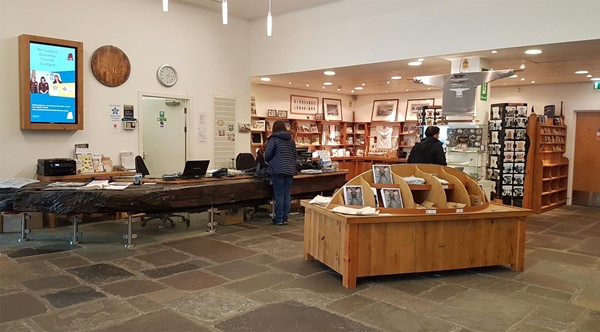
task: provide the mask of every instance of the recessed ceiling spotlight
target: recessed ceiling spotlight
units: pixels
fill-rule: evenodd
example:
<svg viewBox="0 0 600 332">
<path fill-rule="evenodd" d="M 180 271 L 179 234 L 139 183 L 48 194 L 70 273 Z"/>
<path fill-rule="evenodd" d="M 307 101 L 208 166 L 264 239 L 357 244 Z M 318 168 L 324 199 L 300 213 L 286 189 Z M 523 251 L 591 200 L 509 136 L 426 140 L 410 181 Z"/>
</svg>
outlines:
<svg viewBox="0 0 600 332">
<path fill-rule="evenodd" d="M 410 90 L 408 89 L 404 90 L 407 92 Z"/>
<path fill-rule="evenodd" d="M 514 75 L 510 76 L 510 78 L 516 78 L 519 76 L 516 74 L 512 74 Z"/>
<path fill-rule="evenodd" d="M 523 81 L 525 81 L 525 78 L 521 78 L 520 80 Z"/>
<path fill-rule="evenodd" d="M 496 50 L 492 50 L 491 53 L 496 54 L 499 52 Z"/>
<path fill-rule="evenodd" d="M 419 62 L 423 62 L 424 60 L 424 58 L 420 58 L 416 60 Z"/>
<path fill-rule="evenodd" d="M 523 53 L 530 55 L 534 55 L 541 54 L 542 52 L 541 50 L 537 49 L 530 49 L 528 50 L 527 50 Z"/>
<path fill-rule="evenodd" d="M 307 87 L 311 86 L 307 83 L 306 86 Z"/>
<path fill-rule="evenodd" d="M 361 86 L 357 86 L 359 87 L 356 87 L 353 89 L 357 90 L 361 90 L 365 89 Z"/>
<path fill-rule="evenodd" d="M 268 77 L 261 77 L 260 80 L 265 82 L 269 82 L 272 80 Z"/>
<path fill-rule="evenodd" d="M 591 78 L 592 76 L 593 75 L 589 74 L 585 76 L 588 78 Z"/>
<path fill-rule="evenodd" d="M 428 90 L 431 90 L 431 88 L 428 88 Z"/>
<path fill-rule="evenodd" d="M 532 80 L 530 83 L 534 84 L 535 82 L 535 80 Z"/>
<path fill-rule="evenodd" d="M 325 89 L 327 87 L 323 86 L 322 85 L 322 89 Z"/>
<path fill-rule="evenodd" d="M 338 88 L 337 90 L 338 92 L 341 91 L 341 88 Z"/>
<path fill-rule="evenodd" d="M 332 82 L 324 82 L 323 85 L 328 86 L 332 85 Z"/>
<path fill-rule="evenodd" d="M 594 78 L 591 78 L 591 81 L 600 81 L 600 78 L 598 77 Z"/>
<path fill-rule="evenodd" d="M 363 87 L 367 85 L 364 83 L 361 84 Z"/>
<path fill-rule="evenodd" d="M 402 76 L 393 76 L 391 77 L 390 78 L 390 79 L 395 80 L 403 79 L 402 78 Z"/>
<path fill-rule="evenodd" d="M 352 90 L 351 89 L 351 93 L 354 93 L 356 91 Z"/>
<path fill-rule="evenodd" d="M 287 83 L 290 85 L 293 83 L 291 81 Z"/>
<path fill-rule="evenodd" d="M 590 73 L 586 70 L 579 70 L 574 73 L 576 74 L 586 74 Z"/>
<path fill-rule="evenodd" d="M 418 66 L 422 65 L 422 62 L 416 61 L 411 61 L 413 62 L 409 62 L 408 65 L 411 66 Z"/>
<path fill-rule="evenodd" d="M 388 93 L 388 90 L 386 90 L 385 93 Z"/>
<path fill-rule="evenodd" d="M 523 70 L 526 68 L 524 64 L 525 63 L 522 63 L 519 68 Z"/>
<path fill-rule="evenodd" d="M 390 81 L 388 81 L 385 83 L 389 85 L 390 83 Z"/>
<path fill-rule="evenodd" d="M 324 75 L 330 76 L 334 76 L 336 73 L 333 71 L 324 71 Z"/>
</svg>

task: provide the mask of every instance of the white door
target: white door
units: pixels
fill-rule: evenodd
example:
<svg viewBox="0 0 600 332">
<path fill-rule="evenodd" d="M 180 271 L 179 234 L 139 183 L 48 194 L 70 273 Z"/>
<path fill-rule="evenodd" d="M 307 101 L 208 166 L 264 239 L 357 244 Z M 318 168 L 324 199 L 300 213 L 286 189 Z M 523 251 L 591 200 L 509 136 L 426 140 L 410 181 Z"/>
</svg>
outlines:
<svg viewBox="0 0 600 332">
<path fill-rule="evenodd" d="M 167 173 L 171 173 L 182 172 L 185 164 L 186 156 L 186 110 L 187 100 L 183 99 L 148 96 L 142 96 L 140 108 L 140 127 L 142 142 L 140 150 L 151 177 L 159 177 Z"/>
</svg>

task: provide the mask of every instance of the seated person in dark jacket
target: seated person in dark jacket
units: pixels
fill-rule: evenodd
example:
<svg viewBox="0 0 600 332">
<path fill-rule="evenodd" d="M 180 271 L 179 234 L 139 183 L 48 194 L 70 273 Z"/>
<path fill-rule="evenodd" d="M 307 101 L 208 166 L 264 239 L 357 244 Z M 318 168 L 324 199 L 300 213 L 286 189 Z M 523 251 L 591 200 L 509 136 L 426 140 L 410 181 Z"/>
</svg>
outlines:
<svg viewBox="0 0 600 332">
<path fill-rule="evenodd" d="M 408 160 L 408 163 L 415 163 L 447 165 L 445 155 L 442 144 L 439 140 L 440 127 L 435 126 L 428 126 L 425 132 L 426 137 L 421 142 L 416 144 L 411 150 Z"/>
</svg>

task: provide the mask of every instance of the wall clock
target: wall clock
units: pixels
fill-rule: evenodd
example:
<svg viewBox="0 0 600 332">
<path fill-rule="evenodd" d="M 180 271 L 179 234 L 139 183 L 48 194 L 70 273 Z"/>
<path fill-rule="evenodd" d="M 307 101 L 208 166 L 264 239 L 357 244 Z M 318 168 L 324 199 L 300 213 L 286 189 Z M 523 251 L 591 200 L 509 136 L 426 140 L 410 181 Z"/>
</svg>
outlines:
<svg viewBox="0 0 600 332">
<path fill-rule="evenodd" d="M 109 87 L 116 87 L 122 85 L 129 77 L 131 68 L 129 60 L 126 54 L 117 47 L 110 45 L 104 45 L 97 49 L 92 56 L 91 63 L 92 72 L 97 80 L 102 84 Z"/>
<path fill-rule="evenodd" d="M 165 86 L 168 87 L 174 86 L 178 79 L 178 75 L 177 72 L 174 67 L 170 66 L 171 65 L 164 64 L 158 68 L 157 75 L 157 77 L 160 83 Z"/>
</svg>

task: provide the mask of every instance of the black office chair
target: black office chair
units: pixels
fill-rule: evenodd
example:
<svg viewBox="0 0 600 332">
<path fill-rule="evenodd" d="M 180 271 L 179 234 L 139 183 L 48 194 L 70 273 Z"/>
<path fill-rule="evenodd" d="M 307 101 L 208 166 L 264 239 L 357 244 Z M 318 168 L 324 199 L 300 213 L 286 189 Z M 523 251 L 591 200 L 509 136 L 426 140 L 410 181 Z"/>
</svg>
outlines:
<svg viewBox="0 0 600 332">
<path fill-rule="evenodd" d="M 239 170 L 250 170 L 256 167 L 257 162 L 253 155 L 250 153 L 239 153 L 236 158 L 235 161 L 236 169 Z"/>
<path fill-rule="evenodd" d="M 145 164 L 143 157 L 139 155 L 138 154 L 135 158 L 135 165 L 136 173 L 141 173 L 143 177 L 149 175 L 149 171 L 146 165 Z"/>
<path fill-rule="evenodd" d="M 138 215 L 140 218 L 142 227 L 145 227 L 147 222 L 154 219 L 160 219 L 162 223 L 159 227 L 164 229 L 166 226 L 166 222 L 169 221 L 172 228 L 175 226 L 175 222 L 174 218 L 181 218 L 181 221 L 186 223 L 186 228 L 190 228 L 190 220 L 189 215 L 185 216 L 177 213 L 158 213 L 158 214 L 147 216 L 147 214 L 142 214 Z M 141 173 L 143 177 L 150 174 L 142 156 L 138 155 L 135 158 L 136 173 Z"/>
</svg>

